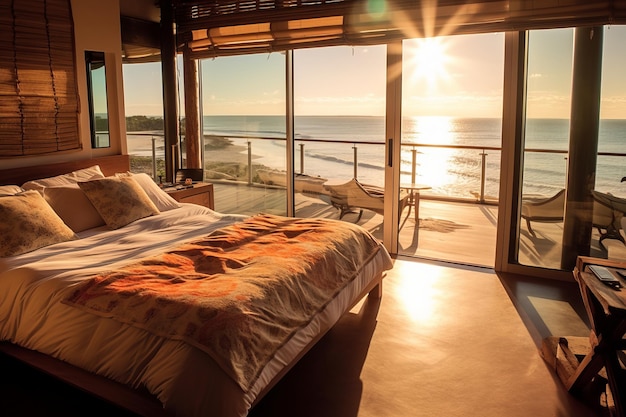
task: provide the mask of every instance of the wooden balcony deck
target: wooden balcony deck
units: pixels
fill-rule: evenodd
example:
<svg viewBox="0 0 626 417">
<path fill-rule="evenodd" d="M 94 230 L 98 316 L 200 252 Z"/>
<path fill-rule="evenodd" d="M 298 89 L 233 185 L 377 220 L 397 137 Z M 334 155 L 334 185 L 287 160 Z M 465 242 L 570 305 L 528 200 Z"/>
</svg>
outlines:
<svg viewBox="0 0 626 417">
<path fill-rule="evenodd" d="M 401 218 L 398 254 L 408 256 L 440 260 L 470 265 L 494 267 L 498 207 L 493 205 L 435 200 L 421 198 L 419 212 L 419 229 L 415 228 L 416 223 L 412 212 L 404 211 Z M 284 189 L 233 183 L 215 183 L 215 209 L 220 212 L 253 215 L 261 212 L 284 215 L 286 211 L 286 194 Z M 537 223 L 532 225 L 537 237 L 528 234 L 525 223 L 522 223 L 519 260 L 524 265 L 538 266 L 558 269 L 560 264 L 563 223 Z M 339 219 L 339 211 L 319 196 L 296 193 L 295 203 L 296 217 L 318 217 Z M 375 236 L 382 239 L 383 227 L 382 223 L 383 217 L 369 210 L 365 210 L 358 224 L 370 231 Z M 607 257 L 605 253 L 598 244 L 598 235 L 595 229 L 592 238 L 592 256 Z M 354 222 L 357 218 L 357 214 L 346 214 L 342 220 Z"/>
</svg>

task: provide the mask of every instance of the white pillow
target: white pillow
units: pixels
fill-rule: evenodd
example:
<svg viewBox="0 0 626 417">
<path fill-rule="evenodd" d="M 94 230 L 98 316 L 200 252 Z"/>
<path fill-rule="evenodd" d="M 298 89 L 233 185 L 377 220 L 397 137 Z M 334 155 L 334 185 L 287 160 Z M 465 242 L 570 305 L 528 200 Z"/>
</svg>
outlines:
<svg viewBox="0 0 626 417">
<path fill-rule="evenodd" d="M 23 189 L 28 190 L 34 190 L 43 191 L 44 187 L 61 186 L 71 184 L 77 184 L 78 182 L 87 181 L 93 179 L 103 178 L 105 177 L 98 164 L 93 166 L 88 168 L 78 170 L 65 174 L 53 177 L 45 178 L 26 182 L 22 186 Z"/>
<path fill-rule="evenodd" d="M 181 207 L 181 204 L 160 188 L 148 174 L 142 173 L 132 174 L 132 178 L 139 184 L 158 209 L 162 212 Z"/>
<path fill-rule="evenodd" d="M 4 186 L 0 186 L 0 196 L 8 196 L 17 194 L 24 191 L 25 190 L 16 185 L 2 185 Z"/>
</svg>

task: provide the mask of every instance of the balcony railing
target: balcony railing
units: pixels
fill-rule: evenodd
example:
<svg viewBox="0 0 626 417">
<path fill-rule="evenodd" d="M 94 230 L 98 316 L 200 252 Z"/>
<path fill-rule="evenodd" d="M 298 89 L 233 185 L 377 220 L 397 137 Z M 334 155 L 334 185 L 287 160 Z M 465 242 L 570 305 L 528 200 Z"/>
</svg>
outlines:
<svg viewBox="0 0 626 417">
<path fill-rule="evenodd" d="M 425 183 L 433 188 L 423 193 L 422 198 L 463 201 L 485 204 L 498 203 L 501 147 L 483 146 L 410 143 L 402 145 L 401 183 Z M 356 141 L 348 142 L 324 139 L 298 138 L 296 142 L 295 172 L 309 176 L 348 180 L 351 176 L 363 182 L 384 185 L 385 143 L 369 141 Z M 284 138 L 268 137 L 233 136 L 228 137 L 205 135 L 205 141 L 215 139 L 227 140 L 229 145 L 220 150 L 218 161 L 212 159 L 210 149 L 206 152 L 204 160 L 206 178 L 213 182 L 241 182 L 250 185 L 266 185 L 257 174 L 259 169 L 283 171 L 284 163 Z M 533 148 L 525 150 L 524 193 L 550 195 L 556 190 L 566 186 L 567 170 L 567 151 L 562 150 Z M 164 177 L 164 139 L 161 133 L 128 133 L 129 138 L 140 138 L 141 146 L 128 145 L 132 170 L 151 173 L 156 182 Z M 610 158 L 625 157 L 626 153 L 598 152 L 598 156 Z M 228 161 L 229 149 L 232 149 L 232 158 Z M 599 162 L 597 170 L 602 171 L 602 166 Z M 185 159 L 184 148 L 181 157 Z M 615 185 L 620 184 L 617 178 Z M 604 182 L 612 183 L 611 179 Z"/>
</svg>

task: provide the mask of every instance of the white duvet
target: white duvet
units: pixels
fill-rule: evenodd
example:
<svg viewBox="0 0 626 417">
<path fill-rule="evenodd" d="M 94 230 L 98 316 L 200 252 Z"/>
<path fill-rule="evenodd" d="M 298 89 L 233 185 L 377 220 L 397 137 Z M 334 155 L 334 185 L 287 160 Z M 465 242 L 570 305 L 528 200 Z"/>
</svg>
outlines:
<svg viewBox="0 0 626 417">
<path fill-rule="evenodd" d="M 79 233 L 79 239 L 50 246 L 22 255 L 0 260 L 0 339 L 43 353 L 135 388 L 145 388 L 162 402 L 165 409 L 179 416 L 211 416 L 230 417 L 245 416 L 259 394 L 284 366 L 292 361 L 298 354 L 320 331 L 333 325 L 356 298 L 369 281 L 390 267 L 392 261 L 384 249 L 365 267 L 360 275 L 314 320 L 294 336 L 265 367 L 261 376 L 248 392 L 244 392 L 207 355 L 183 342 L 166 339 L 128 325 L 80 311 L 61 302 L 77 283 L 97 273 L 147 256 L 154 255 L 188 240 L 205 235 L 216 229 L 243 220 L 243 216 L 221 214 L 197 205 L 184 204 L 179 208 L 136 221 L 118 230 L 109 230 L 104 227 Z"/>
</svg>

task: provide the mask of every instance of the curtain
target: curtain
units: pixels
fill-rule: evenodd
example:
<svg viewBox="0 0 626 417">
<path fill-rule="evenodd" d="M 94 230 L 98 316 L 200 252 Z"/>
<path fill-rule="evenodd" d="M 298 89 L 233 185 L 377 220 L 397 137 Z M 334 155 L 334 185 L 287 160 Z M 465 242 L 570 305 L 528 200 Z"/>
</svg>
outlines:
<svg viewBox="0 0 626 417">
<path fill-rule="evenodd" d="M 0 0 L 0 96 L 0 157 L 37 155 L 82 148 L 78 130 L 78 98 L 75 71 L 75 52 L 70 0 Z"/>
</svg>

